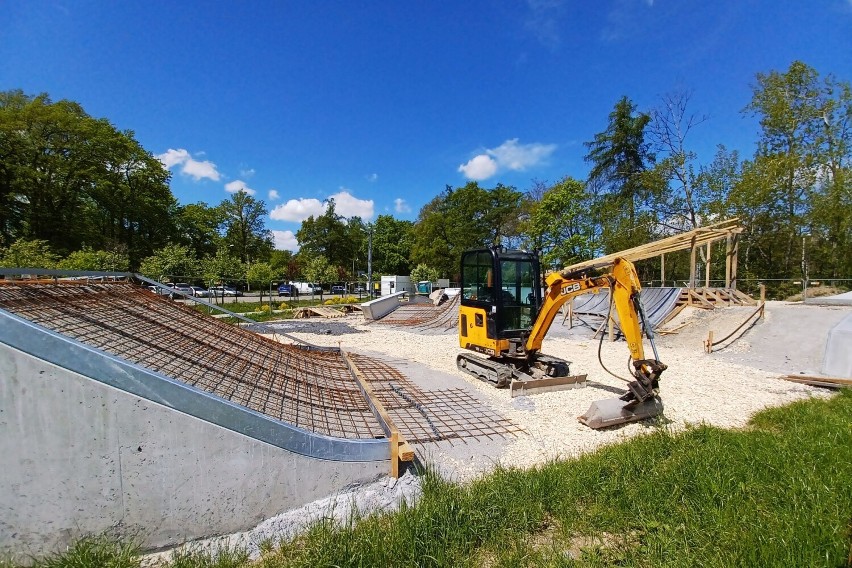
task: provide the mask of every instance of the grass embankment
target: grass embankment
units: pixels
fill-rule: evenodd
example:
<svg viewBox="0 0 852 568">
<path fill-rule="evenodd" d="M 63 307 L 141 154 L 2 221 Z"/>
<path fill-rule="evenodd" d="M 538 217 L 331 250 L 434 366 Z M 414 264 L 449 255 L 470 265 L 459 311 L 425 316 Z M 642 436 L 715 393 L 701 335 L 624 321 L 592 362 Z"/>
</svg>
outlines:
<svg viewBox="0 0 852 568">
<path fill-rule="evenodd" d="M 226 310 L 243 315 L 247 318 L 259 322 L 271 321 L 292 318 L 296 309 L 303 307 L 322 306 L 334 306 L 344 304 L 352 304 L 360 302 L 357 298 L 350 296 L 348 297 L 328 297 L 324 299 L 317 297 L 313 299 L 289 299 L 283 300 L 273 298 L 271 304 L 268 300 L 264 302 L 226 302 L 219 305 Z M 215 310 L 203 305 L 195 305 L 194 309 L 206 313 L 215 313 Z M 228 323 L 240 323 L 237 318 L 221 318 Z"/>
<path fill-rule="evenodd" d="M 812 400 L 758 413 L 747 429 L 731 431 L 701 425 L 676 434 L 664 430 L 573 460 L 549 464 L 532 471 L 501 470 L 469 485 L 454 485 L 427 473 L 424 479 L 424 493 L 417 505 L 392 514 L 366 518 L 342 528 L 322 523 L 291 543 L 266 543 L 264 556 L 252 564 L 240 551 L 224 550 L 219 558 L 207 552 L 185 552 L 168 566 L 175 568 L 191 567 L 388 566 L 791 566 L 850 566 L 852 535 L 852 392 L 846 391 L 828 401 Z M 71 560 L 79 552 L 75 549 L 38 566 L 138 566 L 138 558 L 96 563 Z M 132 545 L 116 543 L 115 555 Z"/>
</svg>

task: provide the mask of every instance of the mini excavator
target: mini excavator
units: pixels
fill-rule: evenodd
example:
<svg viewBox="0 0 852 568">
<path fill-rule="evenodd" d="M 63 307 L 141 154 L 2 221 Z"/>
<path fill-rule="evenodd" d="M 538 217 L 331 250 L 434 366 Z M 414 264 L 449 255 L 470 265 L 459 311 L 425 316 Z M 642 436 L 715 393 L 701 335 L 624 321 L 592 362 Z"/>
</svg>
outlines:
<svg viewBox="0 0 852 568">
<path fill-rule="evenodd" d="M 487 356 L 459 353 L 456 366 L 462 371 L 500 387 L 554 383 L 585 383 L 585 376 L 570 377 L 570 361 L 541 353 L 542 342 L 562 306 L 571 299 L 583 293 L 598 293 L 606 288 L 610 293 L 610 312 L 615 307 L 631 358 L 630 379 L 615 376 L 627 382 L 627 390 L 621 397 L 596 401 L 579 420 L 591 428 L 601 428 L 657 416 L 664 410 L 658 394 L 660 374 L 668 367 L 659 361 L 652 331 L 646 321 L 640 300 L 640 284 L 635 268 L 629 260 L 617 258 L 605 273 L 598 275 L 558 271 L 548 274 L 541 287 L 540 262 L 537 254 L 519 250 L 504 250 L 501 246 L 464 252 L 461 262 L 461 303 L 459 311 L 459 341 L 461 347 Z M 654 359 L 645 359 L 642 336 L 642 326 L 654 351 Z"/>
</svg>

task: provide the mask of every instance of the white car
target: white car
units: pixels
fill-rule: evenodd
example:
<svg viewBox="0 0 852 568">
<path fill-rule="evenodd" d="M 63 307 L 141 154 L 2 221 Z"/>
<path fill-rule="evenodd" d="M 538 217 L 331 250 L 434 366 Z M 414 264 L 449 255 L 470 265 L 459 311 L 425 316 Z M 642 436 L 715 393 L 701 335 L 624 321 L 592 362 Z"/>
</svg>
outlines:
<svg viewBox="0 0 852 568">
<path fill-rule="evenodd" d="M 233 296 L 242 296 L 241 292 L 231 287 L 225 286 L 214 286 L 209 289 L 209 294 L 216 297 Z"/>
<path fill-rule="evenodd" d="M 189 286 L 192 292 L 192 296 L 204 298 L 211 296 L 208 290 L 202 287 L 196 286 Z"/>
</svg>

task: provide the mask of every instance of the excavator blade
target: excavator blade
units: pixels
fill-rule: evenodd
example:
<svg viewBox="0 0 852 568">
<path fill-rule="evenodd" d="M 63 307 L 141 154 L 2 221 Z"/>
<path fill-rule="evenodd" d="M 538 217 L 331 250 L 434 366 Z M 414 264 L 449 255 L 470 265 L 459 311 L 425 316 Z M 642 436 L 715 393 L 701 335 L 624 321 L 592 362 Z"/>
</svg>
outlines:
<svg viewBox="0 0 852 568">
<path fill-rule="evenodd" d="M 603 428 L 636 421 L 660 415 L 663 411 L 663 403 L 659 397 L 652 397 L 632 407 L 627 408 L 631 405 L 620 398 L 611 398 L 593 402 L 587 412 L 577 418 L 580 422 L 593 429 Z"/>
<path fill-rule="evenodd" d="M 536 379 L 513 380 L 510 386 L 511 398 L 537 393 L 559 391 L 569 389 L 586 387 L 587 381 L 587 374 L 567 376 L 555 377 L 548 377 Z"/>
</svg>

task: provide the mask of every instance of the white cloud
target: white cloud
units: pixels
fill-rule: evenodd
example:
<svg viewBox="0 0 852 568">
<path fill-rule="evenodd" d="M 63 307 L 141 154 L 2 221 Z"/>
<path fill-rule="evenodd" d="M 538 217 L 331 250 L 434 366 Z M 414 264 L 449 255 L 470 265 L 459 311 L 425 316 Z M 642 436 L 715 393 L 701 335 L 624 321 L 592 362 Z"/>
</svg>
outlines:
<svg viewBox="0 0 852 568">
<path fill-rule="evenodd" d="M 156 156 L 168 169 L 178 166 L 180 169 L 180 173 L 192 177 L 196 181 L 203 179 L 209 179 L 213 181 L 219 181 L 221 176 L 217 170 L 217 166 L 212 162 L 205 160 L 203 161 L 195 160 L 186 149 L 170 149 L 164 153 Z"/>
<path fill-rule="evenodd" d="M 405 200 L 400 198 L 394 200 L 395 207 L 394 208 L 396 213 L 406 213 L 411 212 L 411 207 L 407 204 Z"/>
<path fill-rule="evenodd" d="M 458 171 L 462 172 L 468 179 L 477 180 L 483 180 L 488 178 L 495 174 L 497 170 L 497 162 L 486 154 L 480 154 L 471 159 L 465 164 L 459 166 Z"/>
<path fill-rule="evenodd" d="M 323 201 L 313 198 L 290 199 L 286 203 L 276 206 L 270 213 L 270 219 L 281 221 L 301 222 L 312 216 L 317 217 L 325 213 L 327 206 L 327 201 Z M 358 216 L 364 219 L 372 219 L 374 212 L 374 200 L 361 200 L 351 195 L 348 190 L 343 190 L 328 197 L 335 200 L 335 212 L 344 217 Z"/>
<path fill-rule="evenodd" d="M 345 188 L 340 188 L 343 190 L 329 197 L 335 200 L 335 209 L 336 213 L 348 218 L 356 216 L 366 219 L 372 219 L 374 212 L 374 204 L 373 200 L 365 200 L 359 199 L 350 194 Z"/>
<path fill-rule="evenodd" d="M 316 217 L 322 215 L 326 208 L 326 204 L 316 199 L 310 198 L 307 199 L 303 198 L 298 200 L 294 199 L 288 200 L 285 204 L 277 205 L 270 213 L 270 218 L 274 220 L 297 222 L 301 222 L 311 216 Z"/>
<path fill-rule="evenodd" d="M 373 173 L 366 176 L 367 181 L 372 182 L 373 182 L 377 181 L 379 176 L 378 175 L 377 173 Z M 851 1 L 852 3 L 852 0 L 850 0 Z"/>
<path fill-rule="evenodd" d="M 503 170 L 521 171 L 545 162 L 558 147 L 554 144 L 543 144 L 539 143 L 523 144 L 518 144 L 518 139 L 514 138 L 506 141 L 496 148 L 486 150 L 458 168 L 467 178 L 478 181 L 486 179 Z"/>
<path fill-rule="evenodd" d="M 250 178 L 254 176 L 256 172 L 253 168 L 248 168 L 250 169 L 241 169 L 240 172 L 240 176 L 244 178 Z"/>
<path fill-rule="evenodd" d="M 244 181 L 240 180 L 236 180 L 225 184 L 225 188 L 226 192 L 231 193 L 236 193 L 242 191 L 246 193 L 251 196 L 255 195 L 256 191 L 248 186 Z"/>
<path fill-rule="evenodd" d="M 271 230 L 275 249 L 280 250 L 289 250 L 295 252 L 299 251 L 299 245 L 294 233 L 290 231 Z"/>
<path fill-rule="evenodd" d="M 268 193 L 268 198 L 272 201 L 276 201 L 280 199 L 280 196 L 277 190 L 273 189 L 270 189 Z"/>
</svg>

